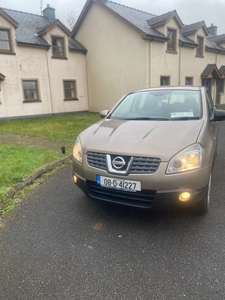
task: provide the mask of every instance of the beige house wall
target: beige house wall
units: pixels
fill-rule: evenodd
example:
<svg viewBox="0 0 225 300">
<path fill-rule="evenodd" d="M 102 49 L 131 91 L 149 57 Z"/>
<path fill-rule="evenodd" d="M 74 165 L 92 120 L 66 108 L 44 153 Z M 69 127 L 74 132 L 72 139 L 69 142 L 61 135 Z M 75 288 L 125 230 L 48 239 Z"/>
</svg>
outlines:
<svg viewBox="0 0 225 300">
<path fill-rule="evenodd" d="M 98 111 L 111 108 L 123 95 L 130 91 L 138 89 L 146 88 L 148 79 L 148 70 L 146 66 L 146 60 L 148 60 L 149 54 L 148 44 L 141 38 L 139 33 L 129 26 L 124 26 L 124 22 L 113 15 L 99 5 L 94 3 L 91 7 L 78 32 L 75 38 L 88 50 L 87 57 L 87 73 L 89 105 L 90 111 Z"/>
<path fill-rule="evenodd" d="M 176 53 L 167 53 L 167 42 L 144 40 L 141 37 L 141 32 L 139 32 L 109 11 L 94 2 L 81 24 L 76 34 L 75 38 L 88 49 L 87 60 L 88 94 L 89 92 L 89 107 L 90 111 L 99 111 L 110 108 L 126 93 L 136 89 L 160 86 L 160 80 L 161 76 L 170 76 L 170 85 L 185 85 L 185 77 L 193 77 L 193 85 L 202 85 L 201 74 L 208 64 L 212 64 L 216 63 L 218 67 L 225 64 L 224 55 L 204 51 L 204 57 L 196 57 L 196 49 L 185 46 L 179 46 L 179 26 L 174 17 L 164 25 L 155 29 L 166 36 L 168 28 L 177 30 L 177 49 Z M 202 27 L 194 34 L 187 37 L 197 43 L 197 36 L 207 37 Z M 212 94 L 215 99 L 216 87 L 215 80 L 212 89 Z M 225 104 L 225 97 L 221 94 L 221 102 Z"/>
<path fill-rule="evenodd" d="M 32 115 L 42 115 L 60 113 L 82 111 L 88 110 L 87 86 L 86 77 L 86 66 L 85 55 L 82 53 L 70 52 L 68 49 L 68 39 L 64 32 L 57 26 L 47 33 L 44 37 L 49 44 L 51 44 L 51 35 L 64 37 L 66 45 L 66 55 L 67 59 L 52 59 L 52 49 L 45 49 L 30 47 L 18 46 L 15 41 L 15 29 L 4 18 L 0 16 L 0 27 L 11 28 L 14 55 L 0 54 L 0 73 L 7 77 L 0 84 L 0 118 L 20 117 Z M 39 96 L 41 102 L 24 103 L 23 87 L 22 80 L 37 80 Z M 68 101 L 64 101 L 64 95 L 63 80 L 76 80 L 77 88 L 78 100 Z"/>
</svg>

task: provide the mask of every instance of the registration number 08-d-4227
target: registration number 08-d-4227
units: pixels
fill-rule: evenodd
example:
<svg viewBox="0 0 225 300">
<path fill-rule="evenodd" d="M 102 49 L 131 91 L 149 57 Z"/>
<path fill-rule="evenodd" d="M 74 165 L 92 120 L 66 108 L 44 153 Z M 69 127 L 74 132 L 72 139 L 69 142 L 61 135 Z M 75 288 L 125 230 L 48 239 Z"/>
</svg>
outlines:
<svg viewBox="0 0 225 300">
<path fill-rule="evenodd" d="M 108 177 L 97 175 L 96 176 L 97 184 L 101 185 L 102 187 L 106 187 L 108 188 L 124 190 L 132 192 L 139 191 L 141 191 L 141 182 L 139 181 L 128 180 L 115 178 Z"/>
</svg>

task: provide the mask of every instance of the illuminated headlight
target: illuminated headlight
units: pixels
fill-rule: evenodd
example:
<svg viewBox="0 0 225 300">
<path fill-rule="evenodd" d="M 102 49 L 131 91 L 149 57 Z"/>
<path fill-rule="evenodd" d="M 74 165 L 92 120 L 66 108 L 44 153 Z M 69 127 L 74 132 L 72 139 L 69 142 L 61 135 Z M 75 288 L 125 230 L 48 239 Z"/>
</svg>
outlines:
<svg viewBox="0 0 225 300">
<path fill-rule="evenodd" d="M 203 146 L 200 144 L 196 143 L 186 148 L 173 157 L 172 158 L 169 162 L 167 169 L 166 174 L 171 174 L 183 172 L 193 170 L 200 168 L 202 164 L 203 152 Z"/>
<path fill-rule="evenodd" d="M 77 138 L 74 145 L 73 150 L 73 155 L 76 160 L 81 163 L 82 163 L 82 149 L 81 145 L 80 140 L 81 139 Z"/>
</svg>

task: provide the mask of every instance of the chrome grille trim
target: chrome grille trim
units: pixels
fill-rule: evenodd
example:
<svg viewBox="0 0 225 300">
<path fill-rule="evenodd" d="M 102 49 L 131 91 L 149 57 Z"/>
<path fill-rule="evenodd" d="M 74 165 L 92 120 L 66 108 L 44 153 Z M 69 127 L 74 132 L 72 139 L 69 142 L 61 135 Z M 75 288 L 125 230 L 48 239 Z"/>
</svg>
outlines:
<svg viewBox="0 0 225 300">
<path fill-rule="evenodd" d="M 161 160 L 159 158 L 143 157 L 138 156 L 134 157 L 130 168 L 129 174 L 144 174 L 149 173 L 151 174 L 155 172 L 158 168 L 160 164 Z M 91 152 L 87 152 L 87 161 L 89 165 L 90 166 L 98 169 L 107 170 L 106 154 L 105 153 Z"/>
</svg>

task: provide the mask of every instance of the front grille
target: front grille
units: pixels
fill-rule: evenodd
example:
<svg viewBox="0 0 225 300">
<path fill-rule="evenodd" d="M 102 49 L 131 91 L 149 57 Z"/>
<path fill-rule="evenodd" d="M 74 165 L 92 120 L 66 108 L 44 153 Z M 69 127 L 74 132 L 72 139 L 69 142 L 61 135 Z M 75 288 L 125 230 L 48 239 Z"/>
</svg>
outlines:
<svg viewBox="0 0 225 300">
<path fill-rule="evenodd" d="M 160 163 L 160 159 L 159 158 L 141 157 L 134 157 L 130 170 L 129 174 L 132 174 L 155 173 L 158 168 Z M 98 169 L 107 170 L 106 155 L 107 154 L 95 152 L 87 152 L 87 161 L 90 166 Z M 116 155 L 112 155 L 113 158 Z M 124 156 L 126 159 L 127 157 Z M 132 157 L 128 158 L 131 159 L 131 158 Z"/>
<path fill-rule="evenodd" d="M 100 200 L 101 200 L 122 204 L 132 206 L 143 208 L 151 208 L 153 205 L 156 193 L 156 191 L 143 190 L 141 191 L 134 192 L 130 192 L 114 189 L 106 188 L 99 185 L 95 182 L 87 180 L 88 181 L 86 181 L 88 194 L 93 198 Z"/>
<path fill-rule="evenodd" d="M 87 155 L 87 160 L 89 165 L 96 168 L 106 170 L 106 155 L 101 153 L 92 152 L 88 152 Z"/>
<path fill-rule="evenodd" d="M 134 157 L 134 158 L 130 171 L 131 174 L 138 173 L 138 174 L 143 173 L 155 173 L 158 168 L 160 163 L 160 159 L 158 158 L 139 157 L 138 157 Z"/>
</svg>

